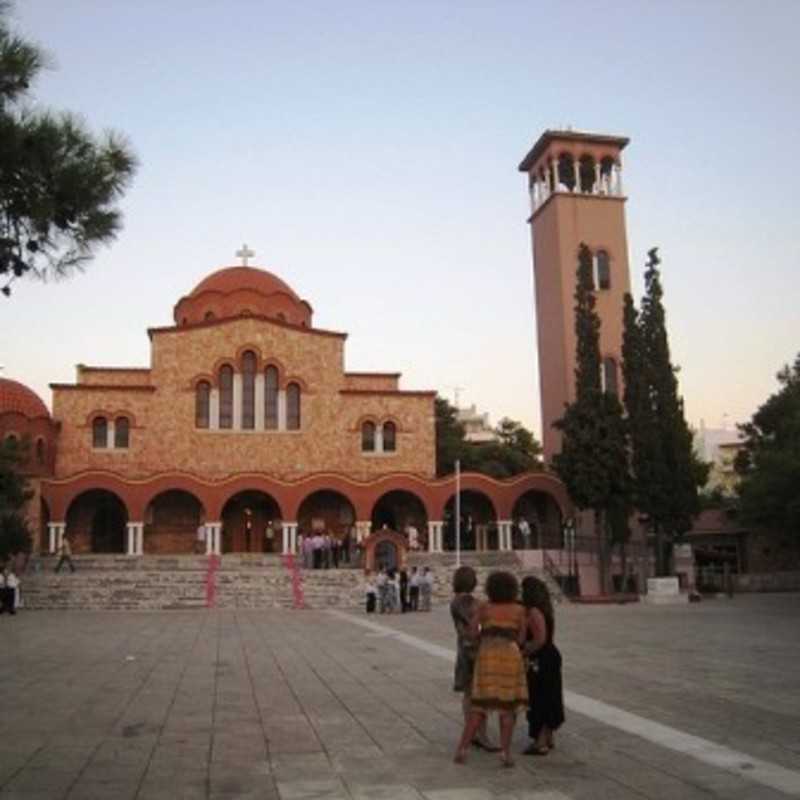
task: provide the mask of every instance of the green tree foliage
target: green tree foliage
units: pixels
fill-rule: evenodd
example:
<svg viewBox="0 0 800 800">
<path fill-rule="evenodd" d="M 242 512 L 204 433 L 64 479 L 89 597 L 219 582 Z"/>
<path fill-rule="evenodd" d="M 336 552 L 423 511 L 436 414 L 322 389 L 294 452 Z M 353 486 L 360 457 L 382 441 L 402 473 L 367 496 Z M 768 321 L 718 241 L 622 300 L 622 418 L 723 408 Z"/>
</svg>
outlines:
<svg viewBox="0 0 800 800">
<path fill-rule="evenodd" d="M 24 506 L 32 495 L 20 470 L 27 454 L 27 446 L 12 439 L 8 439 L 0 443 L 0 560 L 6 560 L 9 555 L 19 553 L 30 553 L 32 540 L 24 514 Z"/>
<path fill-rule="evenodd" d="M 466 441 L 464 426 L 457 420 L 457 409 L 444 398 L 436 397 L 436 437 L 437 477 L 454 473 L 456 460 L 460 460 L 462 471 L 474 471 L 500 479 L 511 477 L 525 472 L 542 470 L 542 463 L 540 457 L 541 447 L 534 435 L 519 422 L 504 418 L 495 429 L 499 441 L 477 444 Z"/>
<path fill-rule="evenodd" d="M 0 291 L 9 296 L 11 282 L 25 274 L 40 277 L 65 276 L 91 259 L 95 246 L 112 242 L 121 226 L 121 213 L 115 205 L 132 178 L 136 165 L 134 156 L 120 134 L 108 133 L 99 138 L 93 137 L 78 118 L 72 114 L 34 111 L 27 104 L 29 88 L 46 64 L 45 55 L 39 48 L 13 33 L 8 25 L 8 4 L 0 1 L 0 283 Z"/>
<path fill-rule="evenodd" d="M 580 510 L 593 509 L 600 554 L 600 567 L 603 592 L 608 589 L 608 545 L 615 538 L 625 538 L 627 513 L 630 505 L 630 483 L 625 425 L 620 402 L 614 394 L 602 390 L 600 374 L 601 364 L 599 344 L 600 320 L 595 309 L 596 301 L 593 288 L 591 251 L 582 243 L 579 251 L 575 300 L 576 366 L 575 372 L 576 386 L 575 400 L 566 407 L 564 416 L 554 424 L 563 433 L 562 450 L 553 459 L 554 468 L 563 481 L 574 504 Z"/>
<path fill-rule="evenodd" d="M 691 527 L 692 519 L 700 510 L 697 488 L 706 482 L 708 469 L 693 452 L 691 431 L 685 419 L 683 402 L 678 393 L 677 369 L 671 364 L 657 248 L 649 250 L 645 274 L 645 294 L 638 315 L 630 295 L 626 296 L 624 305 L 623 370 L 625 385 L 624 399 L 630 436 L 635 506 L 647 516 L 656 538 L 657 575 L 667 575 L 671 545 Z"/>
<path fill-rule="evenodd" d="M 779 533 L 800 533 L 800 424 L 800 353 L 791 367 L 786 365 L 776 376 L 781 388 L 761 405 L 749 422 L 739 427 L 746 438 L 744 447 L 737 456 L 736 469 L 742 476 L 740 487 L 740 514 L 745 521 Z"/>
</svg>

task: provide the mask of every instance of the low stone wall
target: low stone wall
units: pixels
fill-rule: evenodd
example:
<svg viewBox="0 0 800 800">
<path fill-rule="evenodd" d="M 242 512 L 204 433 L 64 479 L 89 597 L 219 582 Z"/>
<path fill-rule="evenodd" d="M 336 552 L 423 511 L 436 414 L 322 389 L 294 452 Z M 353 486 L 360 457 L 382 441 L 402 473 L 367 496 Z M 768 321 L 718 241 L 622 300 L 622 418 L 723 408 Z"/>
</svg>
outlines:
<svg viewBox="0 0 800 800">
<path fill-rule="evenodd" d="M 800 571 L 779 572 L 750 574 L 742 574 L 733 576 L 734 591 L 743 592 L 793 592 L 800 591 Z"/>
</svg>

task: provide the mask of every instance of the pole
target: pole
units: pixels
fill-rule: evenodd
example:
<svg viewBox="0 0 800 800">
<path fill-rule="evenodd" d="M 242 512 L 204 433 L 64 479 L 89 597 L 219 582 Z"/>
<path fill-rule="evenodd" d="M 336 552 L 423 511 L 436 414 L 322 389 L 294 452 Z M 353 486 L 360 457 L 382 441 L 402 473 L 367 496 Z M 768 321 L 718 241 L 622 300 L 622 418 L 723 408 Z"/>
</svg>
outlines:
<svg viewBox="0 0 800 800">
<path fill-rule="evenodd" d="M 455 506 L 456 528 L 456 566 L 460 568 L 461 562 L 461 513 L 460 490 L 460 459 L 455 460 L 456 476 L 456 493 Z"/>
</svg>

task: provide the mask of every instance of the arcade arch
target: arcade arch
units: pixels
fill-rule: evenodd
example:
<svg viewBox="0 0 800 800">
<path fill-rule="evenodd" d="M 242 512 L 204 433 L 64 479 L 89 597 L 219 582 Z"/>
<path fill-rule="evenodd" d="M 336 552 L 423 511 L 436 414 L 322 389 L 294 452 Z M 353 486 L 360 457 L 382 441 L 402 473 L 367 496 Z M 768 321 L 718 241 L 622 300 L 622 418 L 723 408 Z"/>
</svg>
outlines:
<svg viewBox="0 0 800 800">
<path fill-rule="evenodd" d="M 460 543 L 460 550 L 498 549 L 497 527 L 497 516 L 494 504 L 488 495 L 478 490 L 469 489 L 460 491 L 460 514 L 461 518 Z M 445 507 L 443 533 L 443 550 L 456 550 L 455 493 L 448 500 Z"/>
<path fill-rule="evenodd" d="M 124 553 L 126 528 L 128 520 L 128 511 L 123 501 L 113 492 L 103 489 L 91 489 L 76 496 L 68 508 L 66 516 L 66 530 L 73 538 L 73 552 L 110 553 Z"/>
<path fill-rule="evenodd" d="M 379 531 L 385 527 L 404 535 L 408 526 L 412 524 L 423 538 L 427 530 L 428 516 L 424 503 L 418 496 L 408 490 L 391 490 L 380 496 L 373 506 L 371 517 L 372 530 Z"/>
<path fill-rule="evenodd" d="M 535 490 L 528 490 L 519 496 L 513 505 L 512 518 L 515 523 L 512 538 L 513 545 L 516 550 L 527 546 L 534 549 L 557 549 L 562 547 L 562 534 L 561 527 L 562 517 L 560 508 L 554 498 L 547 492 Z M 530 528 L 530 541 L 526 543 L 519 531 L 518 524 L 521 519 L 526 519 Z"/>
<path fill-rule="evenodd" d="M 280 523 L 282 518 L 281 508 L 275 498 L 265 492 L 257 490 L 243 490 L 231 496 L 223 506 L 221 517 L 222 525 L 222 553 L 281 553 Z"/>
<path fill-rule="evenodd" d="M 334 490 L 323 489 L 314 492 L 306 497 L 301 503 L 298 509 L 297 519 L 299 533 L 306 534 L 318 530 L 325 530 L 330 534 L 341 538 L 351 529 L 356 519 L 355 509 L 351 501 L 344 495 Z"/>
<path fill-rule="evenodd" d="M 145 513 L 144 544 L 144 552 L 148 554 L 190 554 L 200 551 L 197 536 L 197 529 L 204 520 L 205 512 L 203 505 L 192 493 L 181 489 L 170 489 L 156 495 L 148 504 Z"/>
</svg>

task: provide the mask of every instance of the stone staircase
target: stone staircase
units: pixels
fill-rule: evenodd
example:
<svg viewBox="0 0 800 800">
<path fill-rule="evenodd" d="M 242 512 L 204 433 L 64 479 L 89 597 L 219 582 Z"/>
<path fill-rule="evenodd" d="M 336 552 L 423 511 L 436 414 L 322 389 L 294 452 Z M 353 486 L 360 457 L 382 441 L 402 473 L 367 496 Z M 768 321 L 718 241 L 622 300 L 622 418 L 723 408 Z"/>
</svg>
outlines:
<svg viewBox="0 0 800 800">
<path fill-rule="evenodd" d="M 204 609 L 208 607 L 207 592 L 209 561 L 207 556 L 162 556 L 85 555 L 74 557 L 77 572 L 72 574 L 68 569 L 54 575 L 55 556 L 34 556 L 21 576 L 21 595 L 26 609 L 139 610 L 173 610 Z M 230 554 L 221 557 L 214 578 L 214 607 L 224 609 L 294 608 L 295 603 L 291 572 L 278 555 Z M 342 608 L 362 608 L 364 603 L 364 578 L 362 570 L 353 568 L 322 570 L 301 570 L 304 606 L 311 609 Z M 475 567 L 480 587 L 493 569 L 507 569 L 519 575 L 535 574 L 548 582 L 556 599 L 559 595 L 550 578 L 537 570 L 523 570 L 514 552 L 465 553 L 460 562 Z M 409 566 L 431 567 L 435 581 L 433 599 L 435 603 L 448 603 L 451 596 L 451 582 L 456 560 L 455 553 L 430 554 L 409 554 Z"/>
</svg>

